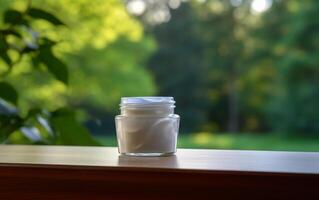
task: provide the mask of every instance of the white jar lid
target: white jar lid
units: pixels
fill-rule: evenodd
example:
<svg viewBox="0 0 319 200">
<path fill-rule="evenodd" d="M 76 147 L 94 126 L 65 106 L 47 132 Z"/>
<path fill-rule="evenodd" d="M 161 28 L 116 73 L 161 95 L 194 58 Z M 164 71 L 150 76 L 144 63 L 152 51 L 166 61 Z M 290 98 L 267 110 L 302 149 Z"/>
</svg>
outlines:
<svg viewBox="0 0 319 200">
<path fill-rule="evenodd" d="M 163 97 L 152 96 L 148 97 L 122 97 L 120 106 L 130 106 L 128 105 L 137 106 L 142 106 L 159 105 L 173 105 L 175 102 L 173 97 Z"/>
</svg>

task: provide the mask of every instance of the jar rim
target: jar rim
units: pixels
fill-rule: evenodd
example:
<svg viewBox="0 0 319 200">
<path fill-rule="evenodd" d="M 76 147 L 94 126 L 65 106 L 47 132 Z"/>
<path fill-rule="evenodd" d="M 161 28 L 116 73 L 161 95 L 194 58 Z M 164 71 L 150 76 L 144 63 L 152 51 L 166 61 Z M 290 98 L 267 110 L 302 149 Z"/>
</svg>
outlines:
<svg viewBox="0 0 319 200">
<path fill-rule="evenodd" d="M 126 106 L 152 106 L 169 105 L 174 105 L 175 103 L 174 99 L 173 97 L 159 96 L 146 96 L 144 97 L 123 97 L 122 96 L 120 105 L 121 107 Z"/>
</svg>

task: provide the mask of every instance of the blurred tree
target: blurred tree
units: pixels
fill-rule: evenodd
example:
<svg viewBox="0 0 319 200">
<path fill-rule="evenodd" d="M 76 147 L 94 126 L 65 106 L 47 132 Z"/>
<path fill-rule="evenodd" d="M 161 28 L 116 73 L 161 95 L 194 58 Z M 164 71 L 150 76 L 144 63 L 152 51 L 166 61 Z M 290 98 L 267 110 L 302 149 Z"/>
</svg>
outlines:
<svg viewBox="0 0 319 200">
<path fill-rule="evenodd" d="M 158 95 L 169 96 L 173 96 L 176 101 L 176 112 L 182 116 L 181 130 L 186 132 L 191 131 L 198 130 L 205 121 L 206 117 L 205 108 L 208 104 L 205 92 L 207 88 L 205 70 L 202 60 L 203 41 L 201 39 L 201 35 L 198 34 L 198 20 L 191 7 L 190 4 L 182 4 L 180 8 L 172 11 L 172 19 L 167 23 L 161 24 L 155 27 L 151 32 L 155 37 L 158 44 L 158 50 L 152 56 L 149 61 L 148 65 L 155 78 L 155 80 L 158 86 Z"/>
<path fill-rule="evenodd" d="M 316 10 L 318 6 L 315 0 L 302 4 L 297 1 L 267 1 L 270 5 L 264 5 L 258 1 L 232 1 L 210 0 L 203 2 L 193 1 L 186 3 L 181 3 L 179 8 L 168 11 L 168 7 L 172 7 L 169 1 L 162 1 L 159 6 L 151 6 L 155 11 L 146 13 L 143 19 L 147 19 L 150 13 L 154 17 L 162 18 L 161 24 L 152 28 L 150 32 L 155 35 L 158 45 L 158 50 L 151 58 L 148 65 L 159 87 L 159 95 L 172 95 L 176 97 L 178 105 L 176 110 L 183 115 L 184 130 L 196 130 L 200 129 L 238 131 L 264 131 L 313 132 L 317 132 L 317 91 L 318 72 L 316 67 L 318 63 L 316 55 L 318 47 L 316 38 L 317 34 Z M 305 101 L 310 102 L 305 106 L 299 106 Z M 160 13 L 166 13 L 164 17 L 158 17 Z"/>
<path fill-rule="evenodd" d="M 319 113 L 319 83 L 319 59 L 317 55 L 319 48 L 319 23 L 317 18 L 319 6 L 319 2 L 314 0 L 303 2 L 294 0 L 290 1 L 275 1 L 272 10 L 263 16 L 260 28 L 256 33 L 256 37 L 266 45 L 258 49 L 257 54 L 263 55 L 264 59 L 268 60 L 275 68 L 278 75 L 277 82 L 277 90 L 268 107 L 269 120 L 274 129 L 282 132 L 306 134 L 318 134 L 319 130 Z"/>
<path fill-rule="evenodd" d="M 197 5 L 197 10 L 198 14 L 201 18 L 201 36 L 205 42 L 205 63 L 209 68 L 209 74 L 210 88 L 209 92 L 211 101 L 210 113 L 209 118 L 218 123 L 221 128 L 230 132 L 237 132 L 239 129 L 239 111 L 240 107 L 239 102 L 239 79 L 244 58 L 244 50 L 241 33 L 238 31 L 247 31 L 245 30 L 239 30 L 240 21 L 235 18 L 235 7 L 231 6 L 230 2 L 226 1 L 209 1 L 205 7 L 201 4 Z"/>
<path fill-rule="evenodd" d="M 149 65 L 159 86 L 161 95 L 175 95 L 180 102 L 189 99 L 189 103 L 185 105 L 178 105 L 187 125 L 192 124 L 193 128 L 214 131 L 225 131 L 236 132 L 241 130 L 248 131 L 267 131 L 271 129 L 266 121 L 268 110 L 266 106 L 274 95 L 278 73 L 269 58 L 265 59 L 265 49 L 270 47 L 273 43 L 259 39 L 253 30 L 257 30 L 272 38 L 272 33 L 260 29 L 263 13 L 255 13 L 251 10 L 252 1 L 229 1 L 214 0 L 202 2 L 192 1 L 188 3 L 184 3 L 176 10 L 171 10 L 171 20 L 167 23 L 160 25 L 153 30 L 160 48 L 151 59 Z M 256 51 L 262 47 L 264 51 Z"/>
</svg>

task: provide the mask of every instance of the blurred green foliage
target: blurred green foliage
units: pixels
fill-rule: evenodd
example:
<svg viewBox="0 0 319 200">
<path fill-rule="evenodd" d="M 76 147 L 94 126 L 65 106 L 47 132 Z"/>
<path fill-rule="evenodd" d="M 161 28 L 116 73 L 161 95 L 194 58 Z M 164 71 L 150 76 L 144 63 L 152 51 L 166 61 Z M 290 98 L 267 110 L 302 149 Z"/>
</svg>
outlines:
<svg viewBox="0 0 319 200">
<path fill-rule="evenodd" d="M 199 33 L 200 26 L 198 17 L 191 7 L 187 3 L 177 10 L 172 12 L 173 16 L 170 22 L 156 26 L 151 32 L 158 43 L 158 49 L 150 58 L 148 64 L 150 70 L 155 77 L 155 80 L 159 88 L 158 91 L 158 95 L 163 96 L 173 96 L 176 101 L 176 112 L 182 116 L 182 127 L 184 131 L 190 131 L 199 130 L 200 126 L 208 122 L 208 121 L 205 111 L 209 106 L 210 101 L 207 98 L 208 81 L 206 79 L 208 74 L 206 74 L 208 68 L 204 65 L 203 58 L 203 51 L 205 46 L 204 42 Z"/>
<path fill-rule="evenodd" d="M 0 142 L 11 143 L 16 134 L 21 138 L 27 139 L 28 142 L 36 144 L 67 144 L 94 145 L 98 145 L 85 128 L 77 122 L 74 111 L 67 109 L 59 109 L 52 112 L 47 111 L 45 107 L 40 107 L 28 109 L 26 115 L 19 110 L 19 92 L 11 85 L 9 76 L 13 73 L 17 64 L 21 64 L 26 57 L 33 65 L 30 71 L 46 71 L 53 75 L 56 80 L 66 85 L 68 84 L 69 72 L 68 68 L 60 58 L 55 55 L 53 49 L 57 42 L 45 36 L 41 36 L 31 24 L 35 20 L 44 20 L 54 26 L 65 25 L 62 21 L 47 11 L 32 7 L 30 1 L 25 10 L 21 11 L 14 9 L 8 9 L 4 11 L 3 18 L 4 25 L 0 31 L 0 53 L 2 61 L 6 64 L 2 66 L 4 70 L 1 75 L 2 81 L 0 83 Z M 10 55 L 11 53 L 16 55 L 15 57 Z"/>
<path fill-rule="evenodd" d="M 265 62 L 267 56 L 269 64 L 273 66 L 277 75 L 276 83 L 276 87 L 280 88 L 277 94 L 274 94 L 268 109 L 268 118 L 270 122 L 270 126 L 274 129 L 288 133 L 297 133 L 311 135 L 319 133 L 319 76 L 319 59 L 318 55 L 319 47 L 319 21 L 317 20 L 319 5 L 319 1 L 311 1 L 303 2 L 294 0 L 292 1 L 285 1 L 275 4 L 270 12 L 265 14 L 260 25 L 265 30 L 271 30 L 272 34 L 268 35 L 260 30 L 256 31 L 257 40 L 262 40 L 266 45 L 256 50 L 263 56 L 260 60 Z"/>
<path fill-rule="evenodd" d="M 185 131 L 192 131 L 267 132 L 277 132 L 290 134 L 311 135 L 318 134 L 319 110 L 319 90 L 318 85 L 319 77 L 318 42 L 319 26 L 317 18 L 319 2 L 314 0 L 303 2 L 297 0 L 285 1 L 266 1 L 272 3 L 271 7 L 264 12 L 256 13 L 251 9 L 252 1 L 239 1 L 238 5 L 233 5 L 235 1 L 210 0 L 212 1 L 191 1 L 187 3 L 182 3 L 178 9 L 172 11 L 170 21 L 159 25 L 151 31 L 158 43 L 158 50 L 150 59 L 150 68 L 153 73 L 161 95 L 175 96 L 177 100 L 177 111 L 182 114 L 181 128 Z M 259 6 L 266 2 L 255 0 Z"/>
<path fill-rule="evenodd" d="M 155 87 L 149 73 L 142 68 L 148 56 L 154 51 L 155 44 L 151 37 L 147 37 L 143 35 L 143 27 L 138 21 L 133 19 L 126 11 L 124 5 L 120 1 L 114 0 L 101 3 L 97 3 L 86 1 L 45 1 L 35 0 L 31 3 L 36 7 L 43 7 L 64 21 L 67 26 L 57 27 L 52 29 L 49 24 L 42 20 L 32 21 L 32 25 L 40 35 L 60 42 L 54 47 L 53 51 L 64 59 L 71 71 L 69 79 L 70 84 L 67 88 L 62 84 L 54 80 L 51 76 L 35 72 L 29 73 L 31 65 L 24 60 L 17 66 L 12 74 L 12 79 L 19 78 L 20 83 L 15 86 L 21 94 L 21 100 L 20 104 L 23 111 L 27 110 L 31 103 L 33 106 L 42 105 L 50 109 L 55 109 L 59 107 L 68 105 L 79 106 L 84 103 L 98 107 L 114 113 L 117 106 L 119 98 L 124 94 L 131 95 L 152 95 L 155 91 Z M 24 10 L 27 3 L 23 0 L 16 0 L 14 1 L 8 1 L 6 5 L 2 3 L 4 7 L 11 7 Z M 33 90 L 36 86 L 37 90 Z"/>
<path fill-rule="evenodd" d="M 94 133 L 115 133 L 114 124 L 114 116 L 117 112 L 120 96 L 144 96 L 157 95 L 174 96 L 177 102 L 176 113 L 181 115 L 181 129 L 183 133 L 192 132 L 240 132 L 263 133 L 275 132 L 290 135 L 312 136 L 319 134 L 319 42 L 318 1 L 314 0 L 305 1 L 293 0 L 286 1 L 264 0 L 270 4 L 269 8 L 261 12 L 252 9 L 252 4 L 262 6 L 261 0 L 230 1 L 226 0 L 186 1 L 144 1 L 145 10 L 135 16 L 129 13 L 128 4 L 132 1 L 104 0 L 89 1 L 85 0 L 28 1 L 22 0 L 2 0 L 0 8 L 0 92 L 1 132 L 2 141 L 9 137 L 5 142 L 31 143 L 27 138 L 33 138 L 35 143 L 82 145 L 97 144 L 77 121 L 81 121 Z M 255 141 L 247 139 L 247 146 Z M 78 136 L 69 134 L 78 131 Z M 193 136 L 187 136 L 189 140 L 194 140 Z M 206 137 L 209 142 L 215 138 Z M 46 140 L 39 140 L 39 135 Z"/>
<path fill-rule="evenodd" d="M 36 143 L 40 142 L 40 135 L 42 135 L 41 142 L 51 144 L 86 145 L 99 145 L 91 137 L 87 130 L 76 122 L 78 118 L 83 121 L 86 115 L 70 110 L 66 112 L 60 112 L 60 107 L 86 107 L 101 108 L 105 112 L 115 112 L 119 99 L 123 93 L 130 95 L 150 95 L 154 93 L 155 88 L 149 73 L 141 67 L 155 47 L 153 40 L 149 37 L 143 37 L 142 27 L 140 23 L 128 15 L 122 3 L 118 1 L 108 1 L 102 4 L 93 4 L 87 1 L 20 1 L 1 1 L 1 29 L 3 26 L 4 45 L 7 41 L 11 46 L 23 44 L 27 47 L 20 51 L 16 52 L 12 49 L 3 49 L 0 62 L 0 70 L 4 76 L 0 78 L 6 81 L 0 84 L 0 97 L 4 100 L 16 104 L 14 117 L 18 117 L 17 123 L 13 124 L 14 128 L 8 127 L 9 116 L 1 122 L 4 132 L 2 141 L 20 143 L 30 143 L 27 138 Z M 44 130 L 41 124 L 45 119 L 50 131 Z M 35 119 L 29 119 L 29 113 L 37 108 L 38 112 L 31 116 Z M 17 23 L 13 18 L 17 18 L 22 21 Z M 13 37 L 21 36 L 20 41 Z M 12 28 L 17 29 L 17 32 L 12 32 Z M 10 67 L 10 74 L 5 68 Z M 16 60 L 13 65 L 10 60 Z M 24 129 L 27 123 L 29 129 Z M 41 115 L 45 112 L 45 117 Z"/>
</svg>

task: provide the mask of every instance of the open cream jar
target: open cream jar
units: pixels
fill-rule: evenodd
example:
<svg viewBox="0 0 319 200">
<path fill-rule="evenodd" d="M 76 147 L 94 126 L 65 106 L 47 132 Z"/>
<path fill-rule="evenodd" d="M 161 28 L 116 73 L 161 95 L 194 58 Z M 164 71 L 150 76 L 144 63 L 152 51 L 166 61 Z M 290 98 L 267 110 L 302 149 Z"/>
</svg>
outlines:
<svg viewBox="0 0 319 200">
<path fill-rule="evenodd" d="M 161 156 L 172 155 L 176 152 L 176 148 L 179 125 L 179 115 L 174 114 L 175 102 L 173 97 L 122 97 L 120 106 L 121 114 L 116 116 L 115 120 L 117 136 L 119 153 L 123 155 L 138 156 Z"/>
</svg>

